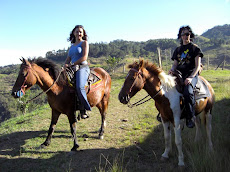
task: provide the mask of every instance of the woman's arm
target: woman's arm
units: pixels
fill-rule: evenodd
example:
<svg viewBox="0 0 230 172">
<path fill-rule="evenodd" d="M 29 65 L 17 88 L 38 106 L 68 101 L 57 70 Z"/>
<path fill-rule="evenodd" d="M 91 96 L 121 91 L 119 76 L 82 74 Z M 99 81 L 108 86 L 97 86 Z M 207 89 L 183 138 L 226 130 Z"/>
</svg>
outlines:
<svg viewBox="0 0 230 172">
<path fill-rule="evenodd" d="M 68 55 L 65 61 L 65 63 L 63 67 L 64 67 L 64 69 L 70 66 L 71 59 Z"/>
<path fill-rule="evenodd" d="M 189 77 L 185 79 L 184 83 L 186 84 L 184 85 L 190 84 L 193 78 L 194 77 L 195 77 L 200 69 L 201 65 L 201 58 L 199 55 L 195 57 L 195 67 L 192 73 Z"/>
<path fill-rule="evenodd" d="M 171 69 L 170 69 L 168 73 L 171 74 L 175 71 L 178 65 L 178 61 L 176 60 L 174 60 L 174 62 Z"/>
<path fill-rule="evenodd" d="M 88 57 L 89 50 L 89 46 L 87 41 L 84 41 L 82 44 L 82 48 L 83 54 L 81 58 L 77 60 L 74 64 L 75 65 L 81 64 L 81 62 L 86 61 Z"/>
</svg>

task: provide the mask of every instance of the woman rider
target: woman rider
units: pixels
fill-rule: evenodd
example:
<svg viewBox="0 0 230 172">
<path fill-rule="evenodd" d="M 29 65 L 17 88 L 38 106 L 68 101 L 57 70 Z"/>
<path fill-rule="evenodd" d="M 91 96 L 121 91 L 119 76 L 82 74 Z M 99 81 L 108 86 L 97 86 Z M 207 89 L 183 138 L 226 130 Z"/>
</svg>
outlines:
<svg viewBox="0 0 230 172">
<path fill-rule="evenodd" d="M 90 70 L 87 61 L 89 49 L 89 46 L 87 40 L 87 36 L 86 32 L 83 27 L 83 26 L 79 25 L 75 26 L 70 34 L 68 41 L 71 41 L 72 44 L 69 50 L 67 58 L 66 57 L 64 68 L 71 67 L 75 68 L 73 67 L 79 66 L 79 70 L 76 71 L 76 89 L 78 97 L 80 101 L 80 108 L 79 106 L 81 117 L 84 119 L 88 117 L 87 113 L 86 115 L 86 110 L 92 111 L 89 103 L 88 101 L 85 89 L 85 85 L 89 76 Z"/>
</svg>

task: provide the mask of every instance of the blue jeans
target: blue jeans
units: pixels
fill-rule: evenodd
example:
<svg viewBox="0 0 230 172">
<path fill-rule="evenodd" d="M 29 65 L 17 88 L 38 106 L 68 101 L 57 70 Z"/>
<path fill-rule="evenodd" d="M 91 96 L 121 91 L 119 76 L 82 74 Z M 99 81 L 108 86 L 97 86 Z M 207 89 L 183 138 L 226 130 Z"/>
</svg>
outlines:
<svg viewBox="0 0 230 172">
<path fill-rule="evenodd" d="M 86 93 L 85 88 L 86 83 L 90 73 L 90 70 L 88 66 L 87 66 L 80 68 L 76 73 L 76 88 L 77 94 L 81 104 L 80 110 L 85 110 L 83 109 L 91 111 L 91 108 L 89 102 L 88 102 Z"/>
<path fill-rule="evenodd" d="M 191 84 L 185 85 L 183 94 L 184 98 L 185 108 L 187 117 L 186 115 L 187 120 L 188 119 L 191 119 L 194 115 L 195 117 L 195 102 L 194 89 L 197 83 L 198 79 L 198 75 L 197 75 L 192 79 Z"/>
</svg>

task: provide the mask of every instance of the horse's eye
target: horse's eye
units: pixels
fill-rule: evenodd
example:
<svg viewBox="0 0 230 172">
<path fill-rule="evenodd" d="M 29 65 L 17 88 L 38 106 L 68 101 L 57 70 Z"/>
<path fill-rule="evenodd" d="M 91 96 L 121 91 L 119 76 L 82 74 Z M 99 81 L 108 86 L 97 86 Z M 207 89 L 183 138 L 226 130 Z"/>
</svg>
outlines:
<svg viewBox="0 0 230 172">
<path fill-rule="evenodd" d="M 20 74 L 25 77 L 26 77 L 28 73 L 29 72 L 25 71 Z"/>
</svg>

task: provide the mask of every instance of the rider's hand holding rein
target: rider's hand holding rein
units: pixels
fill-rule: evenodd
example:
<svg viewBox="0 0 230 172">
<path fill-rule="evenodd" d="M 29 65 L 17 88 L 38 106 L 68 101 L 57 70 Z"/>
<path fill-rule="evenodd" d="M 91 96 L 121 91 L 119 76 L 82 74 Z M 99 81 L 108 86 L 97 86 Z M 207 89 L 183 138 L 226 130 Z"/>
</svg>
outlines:
<svg viewBox="0 0 230 172">
<path fill-rule="evenodd" d="M 200 55 L 199 55 L 195 57 L 195 67 L 193 71 L 190 76 L 186 78 L 184 82 L 185 84 L 186 85 L 191 84 L 192 80 L 198 73 L 201 67 L 201 59 Z"/>
</svg>

